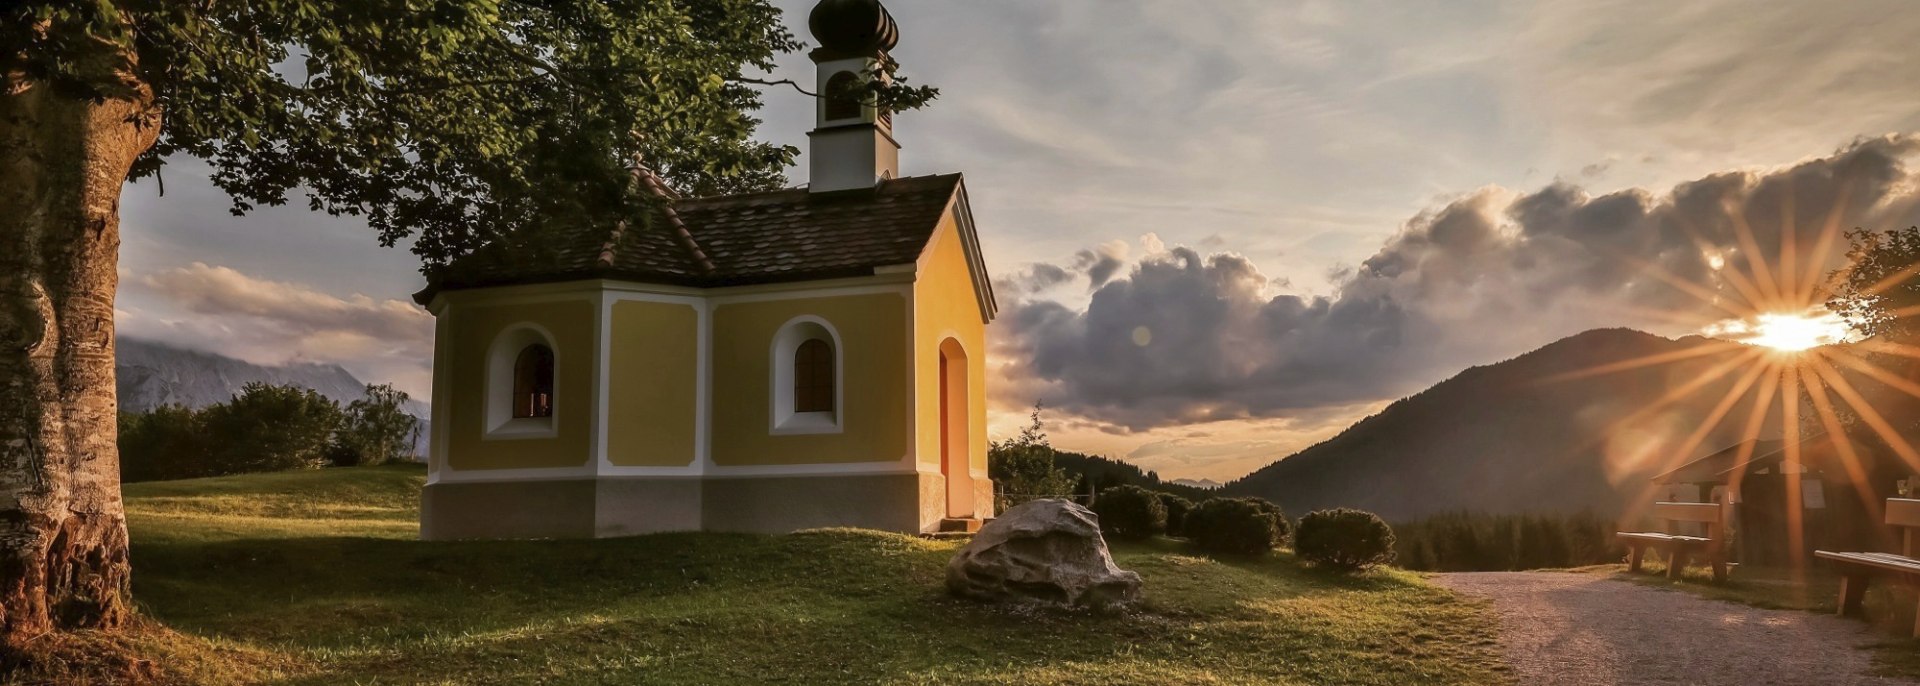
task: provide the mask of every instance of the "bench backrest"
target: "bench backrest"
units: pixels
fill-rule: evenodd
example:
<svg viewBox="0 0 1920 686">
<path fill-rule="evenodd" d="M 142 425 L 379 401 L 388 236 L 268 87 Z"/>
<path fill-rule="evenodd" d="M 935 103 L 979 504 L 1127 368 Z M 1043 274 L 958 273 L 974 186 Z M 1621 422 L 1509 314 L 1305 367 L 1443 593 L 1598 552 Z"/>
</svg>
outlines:
<svg viewBox="0 0 1920 686">
<path fill-rule="evenodd" d="M 1716 525 L 1722 522 L 1724 517 L 1724 507 L 1717 503 L 1656 502 L 1653 506 L 1652 514 L 1657 517 L 1671 521 L 1692 522 L 1700 522 Z M 1913 501 L 1919 507 L 1920 501 Z"/>
<path fill-rule="evenodd" d="M 1911 558 L 1920 552 L 1920 523 L 1920 499 L 1890 498 L 1887 502 L 1885 519 L 1887 525 L 1900 528 L 1902 532 L 1902 554 Z"/>
<path fill-rule="evenodd" d="M 1680 530 L 1676 523 L 1690 522 L 1704 524 L 1704 536 L 1710 540 L 1709 549 L 1718 550 L 1724 544 L 1723 525 L 1725 514 L 1725 507 L 1718 503 L 1658 502 L 1653 504 L 1651 515 L 1666 521 L 1666 534 L 1692 534 L 1696 532 Z"/>
</svg>

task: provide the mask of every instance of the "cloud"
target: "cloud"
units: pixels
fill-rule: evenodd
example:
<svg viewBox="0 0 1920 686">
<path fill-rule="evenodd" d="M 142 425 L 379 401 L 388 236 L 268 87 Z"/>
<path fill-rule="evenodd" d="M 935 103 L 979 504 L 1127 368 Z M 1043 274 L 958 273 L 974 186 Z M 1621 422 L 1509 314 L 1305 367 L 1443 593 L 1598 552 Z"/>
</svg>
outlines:
<svg viewBox="0 0 1920 686">
<path fill-rule="evenodd" d="M 1772 3 L 1741 0 L 1702 0 L 1682 4 L 1611 1 L 1604 3 L 1562 1 L 1536 3 L 1518 14 L 1511 39 L 1514 53 L 1528 58 L 1502 61 L 1513 84 L 1536 95 L 1528 107 L 1558 126 L 1587 133 L 1585 141 L 1605 150 L 1672 151 L 1688 166 L 1724 164 L 1729 157 L 1814 149 L 1839 132 L 1905 131 L 1920 128 L 1920 92 L 1909 86 L 1920 82 L 1920 63 L 1912 59 L 1912 37 L 1920 32 L 1920 14 L 1900 0 L 1866 0 L 1843 3 Z"/>
<path fill-rule="evenodd" d="M 1123 241 L 1114 240 L 1104 243 L 1099 246 L 1081 251 L 1076 254 L 1073 266 L 1074 270 L 1085 274 L 1088 278 L 1091 288 L 1097 289 L 1105 285 L 1125 267 L 1131 247 Z"/>
<path fill-rule="evenodd" d="M 117 317 L 120 333 L 211 351 L 262 364 L 278 364 L 293 361 L 341 364 L 367 382 L 392 382 L 423 398 L 429 389 L 434 318 L 412 302 L 376 299 L 363 295 L 335 296 L 302 284 L 261 279 L 228 267 L 195 262 L 189 265 L 130 278 Z"/>
<path fill-rule="evenodd" d="M 1841 250 L 1830 251 L 1818 267 L 1809 265 L 1821 227 L 1888 227 L 1920 222 L 1920 193 L 1906 163 L 1920 151 L 1920 139 L 1892 136 L 1859 141 L 1829 156 L 1774 170 L 1721 172 L 1680 184 L 1663 193 L 1632 189 L 1597 195 L 1563 180 L 1525 194 L 1491 187 L 1460 196 L 1414 217 L 1323 297 L 1271 293 L 1273 281 L 1245 256 L 1175 246 L 1140 259 L 1125 275 L 1100 283 L 1083 309 L 1043 298 L 1021 298 L 1003 312 L 996 353 L 1006 360 L 1007 393 L 1026 394 L 1068 413 L 1130 431 L 1214 421 L 1292 416 L 1405 395 L 1469 365 L 1493 362 L 1585 329 L 1624 324 L 1669 333 L 1690 331 L 1727 315 L 1723 308 L 1743 300 L 1742 285 L 1715 266 L 1715 257 L 1743 268 L 1756 258 L 1779 273 L 1781 245 L 1791 245 L 1801 261 L 1776 287 L 1796 290 L 1839 264 Z M 1681 280 L 1701 285 L 1711 299 L 1673 284 Z M 1752 241 L 1741 237 L 1742 223 L 1751 227 Z M 1087 269 L 1085 252 L 1073 264 Z"/>
</svg>

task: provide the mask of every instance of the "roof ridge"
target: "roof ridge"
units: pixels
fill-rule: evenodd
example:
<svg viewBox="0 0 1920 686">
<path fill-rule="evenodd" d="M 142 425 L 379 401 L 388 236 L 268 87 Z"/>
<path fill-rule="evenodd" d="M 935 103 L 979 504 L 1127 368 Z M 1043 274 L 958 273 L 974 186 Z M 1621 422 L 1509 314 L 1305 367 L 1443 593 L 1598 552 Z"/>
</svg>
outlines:
<svg viewBox="0 0 1920 686">
<path fill-rule="evenodd" d="M 605 242 L 603 242 L 595 264 L 602 269 L 611 269 L 614 265 L 616 254 L 616 249 L 624 236 L 627 222 L 624 218 L 615 223 Z"/>
<path fill-rule="evenodd" d="M 810 196 L 812 192 L 805 185 L 750 192 L 685 197 L 680 199 L 688 203 L 697 204 L 709 204 L 719 202 L 740 202 L 765 196 L 805 194 Z M 876 190 L 889 184 L 903 182 L 921 182 L 944 178 L 965 176 L 960 172 L 947 172 L 895 177 L 887 179 L 876 184 Z"/>
<path fill-rule="evenodd" d="M 665 185 L 651 169 L 643 165 L 635 165 L 634 174 L 647 190 L 662 201 L 662 213 L 670 225 L 675 241 L 692 258 L 703 274 L 710 274 L 717 270 L 717 266 L 701 247 L 691 231 L 680 217 L 674 206 L 679 196 Z M 610 252 L 603 252 L 604 265 L 612 267 L 612 256 Z M 616 236 L 619 236 L 620 227 L 616 227 Z"/>
</svg>

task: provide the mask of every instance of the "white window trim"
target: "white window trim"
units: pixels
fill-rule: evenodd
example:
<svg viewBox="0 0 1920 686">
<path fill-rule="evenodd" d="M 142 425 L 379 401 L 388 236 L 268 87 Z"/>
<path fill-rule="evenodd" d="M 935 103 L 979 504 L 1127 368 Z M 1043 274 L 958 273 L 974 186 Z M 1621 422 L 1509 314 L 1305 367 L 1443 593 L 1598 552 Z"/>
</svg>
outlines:
<svg viewBox="0 0 1920 686">
<path fill-rule="evenodd" d="M 810 315 L 801 315 L 783 324 L 775 335 L 771 348 L 770 423 L 771 435 L 801 435 L 838 434 L 844 431 L 844 407 L 846 392 L 844 382 L 845 358 L 843 342 L 837 330 L 825 319 Z M 799 346 L 807 340 L 816 338 L 824 332 L 834 351 L 834 410 L 830 412 L 795 412 L 793 391 L 794 371 L 794 356 Z"/>
<path fill-rule="evenodd" d="M 523 322 L 505 327 L 494 339 L 487 355 L 485 410 L 482 440 L 528 440 L 553 438 L 557 436 L 558 417 L 567 409 L 558 400 L 561 394 L 561 369 L 565 361 L 550 331 L 536 324 Z M 554 355 L 554 395 L 553 412 L 549 417 L 517 418 L 512 417 L 514 366 L 521 351 L 533 344 L 545 345 Z"/>
</svg>

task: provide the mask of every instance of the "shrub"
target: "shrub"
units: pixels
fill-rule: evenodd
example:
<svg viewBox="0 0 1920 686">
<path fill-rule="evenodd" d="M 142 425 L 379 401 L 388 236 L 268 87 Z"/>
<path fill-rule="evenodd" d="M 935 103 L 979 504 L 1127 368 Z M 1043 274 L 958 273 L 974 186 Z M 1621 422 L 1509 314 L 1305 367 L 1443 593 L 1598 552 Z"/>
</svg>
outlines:
<svg viewBox="0 0 1920 686">
<path fill-rule="evenodd" d="M 1166 509 L 1154 492 L 1136 486 L 1127 485 L 1109 488 L 1099 493 L 1093 502 L 1091 509 L 1098 515 L 1103 532 L 1115 538 L 1129 540 L 1143 540 L 1165 530 L 1167 518 Z"/>
<path fill-rule="evenodd" d="M 119 418 L 119 440 L 122 480 L 128 482 L 179 479 L 365 463 L 370 453 L 334 441 L 344 416 L 338 404 L 313 390 L 291 386 L 277 386 L 251 382 L 229 401 L 197 410 L 175 405 L 159 407 L 148 413 L 122 413 Z"/>
<path fill-rule="evenodd" d="M 1184 536 L 1184 522 L 1194 506 L 1192 502 L 1180 496 L 1165 492 L 1157 494 L 1166 512 L 1166 533 L 1171 536 Z"/>
<path fill-rule="evenodd" d="M 291 386 L 275 386 L 255 382 L 248 384 L 228 402 L 211 406 L 199 412 L 203 428 L 217 443 L 210 448 L 214 475 L 316 468 L 326 464 L 326 449 L 343 416 L 338 404 L 313 390 Z"/>
<path fill-rule="evenodd" d="M 1284 539 L 1285 517 L 1278 507 L 1269 502 L 1255 498 L 1213 498 L 1199 504 L 1187 516 L 1184 522 L 1185 533 L 1194 546 L 1201 550 L 1212 553 L 1244 555 L 1258 555 L 1271 551 Z"/>
<path fill-rule="evenodd" d="M 177 405 L 165 405 L 146 413 L 122 412 L 118 417 L 121 478 L 125 482 L 168 480 L 206 476 L 214 472 L 208 457 L 210 441 L 196 411 Z"/>
<path fill-rule="evenodd" d="M 1031 422 L 1017 437 L 991 443 L 988 452 L 989 475 L 996 487 L 995 511 L 1003 512 L 1015 506 L 1032 500 L 1050 498 L 1071 498 L 1077 482 L 1066 470 L 1055 465 L 1058 452 L 1049 444 L 1038 405 L 1031 415 Z"/>
<path fill-rule="evenodd" d="M 1360 571 L 1391 562 L 1394 558 L 1395 539 L 1391 528 L 1375 514 L 1366 511 L 1344 508 L 1310 512 L 1300 520 L 1295 539 L 1295 550 L 1302 557 L 1319 566 L 1347 572 Z"/>
<path fill-rule="evenodd" d="M 414 435 L 419 426 L 419 420 L 405 412 L 405 405 L 410 399 L 407 394 L 388 385 L 369 385 L 365 387 L 364 397 L 351 402 L 346 408 L 340 424 L 326 453 L 326 461 L 335 466 L 376 465 L 407 459 L 413 453 Z"/>
<path fill-rule="evenodd" d="M 1241 499 L 1251 502 L 1258 508 L 1273 518 L 1275 526 L 1275 531 L 1273 539 L 1273 547 L 1278 548 L 1284 546 L 1291 537 L 1293 527 L 1292 523 L 1278 505 L 1265 499 L 1256 497 L 1246 497 Z"/>
</svg>

